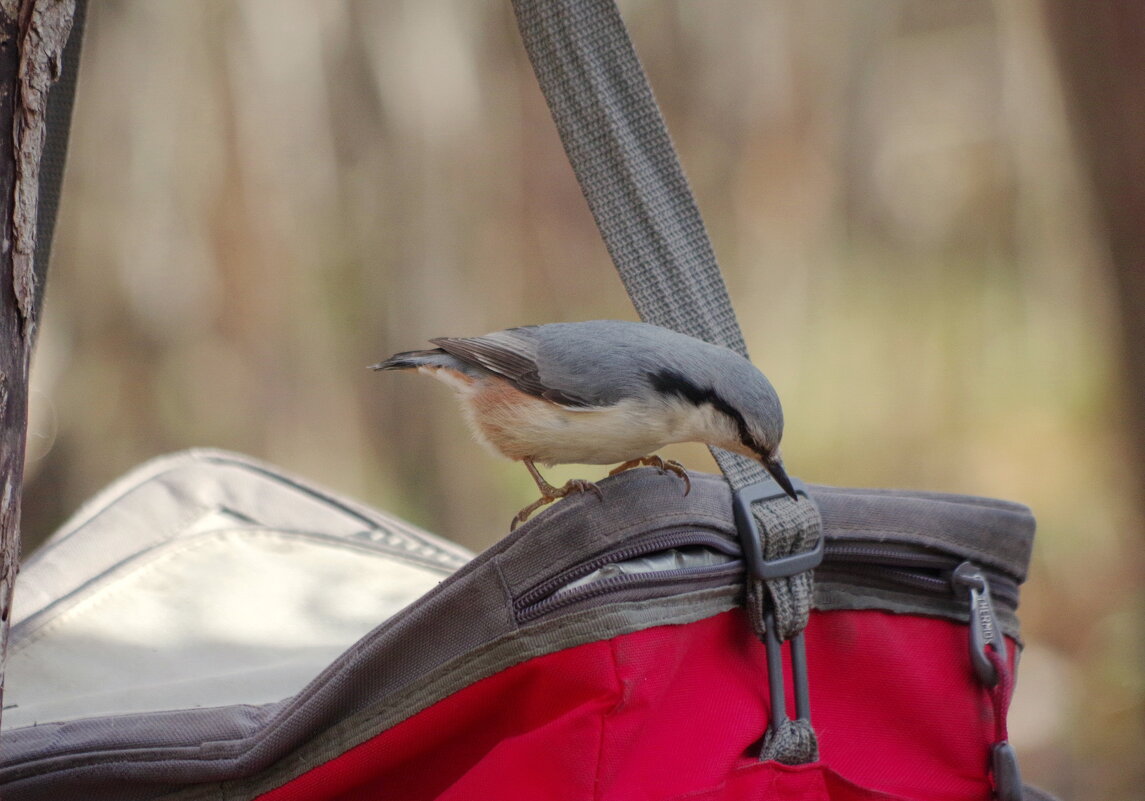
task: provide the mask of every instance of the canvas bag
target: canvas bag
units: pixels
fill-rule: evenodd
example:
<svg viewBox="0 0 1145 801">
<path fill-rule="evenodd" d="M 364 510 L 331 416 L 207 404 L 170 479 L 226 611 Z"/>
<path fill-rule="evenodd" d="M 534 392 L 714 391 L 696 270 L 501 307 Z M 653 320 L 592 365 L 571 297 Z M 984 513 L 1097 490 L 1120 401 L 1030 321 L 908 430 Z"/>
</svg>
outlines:
<svg viewBox="0 0 1145 801">
<path fill-rule="evenodd" d="M 804 799 L 990 799 L 990 751 L 998 739 L 1019 641 L 1014 608 L 1032 542 L 1033 519 L 1020 505 L 963 496 L 811 487 L 827 537 L 806 638 L 813 717 L 822 759 L 799 767 L 758 760 L 770 712 L 765 649 L 753 632 L 742 605 L 744 566 L 727 483 L 698 473 L 686 497 L 677 478 L 645 467 L 602 481 L 603 502 L 591 494 L 567 498 L 475 558 L 406 524 L 239 455 L 197 450 L 143 466 L 97 498 L 25 565 L 28 591 L 13 626 L 10 698 L 22 715 L 0 740 L 0 793 L 6 799 L 482 799 L 789 798 Z M 288 657 L 338 647 L 291 633 L 291 649 L 226 640 L 241 625 L 195 627 L 194 620 L 250 614 L 239 602 L 220 609 L 219 591 L 242 581 L 256 594 L 313 596 L 314 602 L 290 609 L 286 626 L 322 639 L 332 629 L 350 637 L 361 605 L 374 604 L 361 618 L 413 601 L 344 650 L 308 682 Z M 970 597 L 954 575 L 966 563 L 987 579 L 997 627 L 1007 635 L 1005 675 L 995 691 L 977 676 Z M 147 655 L 129 629 L 159 619 L 184 649 L 208 651 L 211 659 L 180 672 L 158 641 Z M 206 579 L 202 565 L 239 560 L 252 547 L 262 553 L 235 582 Z M 341 605 L 298 579 L 317 572 L 328 597 L 357 586 Z M 84 672 L 115 676 L 121 679 L 93 687 Z M 305 686 L 270 701 L 300 679 Z"/>
</svg>

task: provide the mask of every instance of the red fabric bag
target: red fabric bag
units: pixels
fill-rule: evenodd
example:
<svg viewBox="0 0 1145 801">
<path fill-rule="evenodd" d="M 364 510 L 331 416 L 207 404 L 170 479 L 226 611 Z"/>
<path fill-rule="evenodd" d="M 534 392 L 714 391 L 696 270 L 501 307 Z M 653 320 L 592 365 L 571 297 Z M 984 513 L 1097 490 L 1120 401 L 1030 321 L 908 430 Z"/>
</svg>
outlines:
<svg viewBox="0 0 1145 801">
<path fill-rule="evenodd" d="M 1021 783 L 998 770 L 993 753 L 1005 739 L 1005 716 L 1020 639 L 1015 611 L 1033 537 L 1033 517 L 1018 504 L 959 496 L 814 487 L 810 491 L 822 522 L 824 559 L 815 571 L 813 612 L 804 634 L 812 722 L 818 736 L 819 760 L 797 766 L 759 759 L 771 715 L 767 653 L 744 606 L 746 570 L 728 484 L 719 477 L 694 473 L 687 497 L 675 477 L 640 468 L 601 481 L 602 499 L 590 493 L 565 499 L 461 567 L 432 590 L 356 642 L 300 692 L 279 702 L 175 709 L 46 722 L 4 732 L 0 750 L 0 789 L 6 801 L 146 801 L 150 799 L 305 801 L 364 799 L 548 799 L 584 801 L 643 799 L 902 799 L 954 801 L 1021 797 Z M 223 503 L 251 536 L 262 538 L 284 507 L 303 510 L 310 529 L 293 533 L 405 560 L 434 558 L 434 543 L 387 518 L 230 456 L 214 455 L 156 474 L 124 497 L 123 507 L 86 517 L 118 535 L 141 500 L 139 526 L 153 529 L 155 497 L 169 499 L 173 516 L 181 514 L 183 498 L 206 510 Z M 107 551 L 113 572 L 130 560 L 154 561 L 158 551 L 117 552 L 141 540 L 134 536 L 84 544 L 86 524 L 61 540 L 52 564 L 73 544 L 86 553 Z M 47 608 L 23 638 L 51 628 L 53 617 L 84 601 L 90 579 Z M 788 708 L 796 708 L 789 649 L 781 662 Z M 989 633 L 1006 634 L 1005 662 L 989 643 Z M 193 537 L 212 536 L 196 523 Z"/>
<path fill-rule="evenodd" d="M 557 799 L 561 801 L 651 799 L 758 799 L 963 801 L 996 797 L 992 751 L 1006 740 L 1005 719 L 1019 642 L 1009 636 L 1004 663 L 992 647 L 983 651 L 998 673 L 994 687 L 980 680 L 968 620 L 1001 628 L 987 589 L 988 617 L 970 617 L 971 597 L 957 589 L 957 565 L 987 537 L 1009 536 L 994 567 L 1028 548 L 1033 521 L 1022 507 L 979 499 L 819 489 L 828 544 L 819 610 L 814 612 L 805 634 L 814 725 L 819 734 L 820 761 L 798 766 L 759 761 L 760 741 L 770 716 L 765 651 L 740 607 L 676 624 L 651 626 L 545 653 L 479 679 L 260 797 L 266 801 L 348 801 L 360 799 Z M 527 525 L 518 535 L 524 545 L 532 538 L 575 540 L 568 529 L 592 504 L 573 500 L 541 531 Z M 872 542 L 876 553 L 911 553 L 915 562 L 950 566 L 910 571 L 899 566 L 846 561 Z M 697 478 L 698 503 L 705 507 L 709 490 L 727 497 L 723 482 Z M 1009 575 L 994 571 L 1012 608 L 1020 568 Z M 606 594 L 570 607 L 573 617 L 601 609 Z M 672 504 L 659 507 L 657 527 L 683 512 Z M 931 583 L 932 594 L 912 601 L 912 582 Z M 930 517 L 930 531 L 905 529 L 921 517 Z M 793 705 L 790 661 L 786 661 L 788 707 Z M 620 592 L 620 606 L 644 603 Z M 945 599 L 932 590 L 940 583 L 948 589 Z M 942 606 L 963 610 L 956 621 Z M 579 519 L 590 528 L 600 522 L 589 517 Z M 614 542 L 610 551 L 630 552 Z"/>
<path fill-rule="evenodd" d="M 758 761 L 759 739 L 768 719 L 767 699 L 759 680 L 765 668 L 763 649 L 738 609 L 694 623 L 648 629 L 542 656 L 483 679 L 261 798 L 265 801 L 364 801 L 377 798 L 530 800 L 739 799 L 779 798 L 812 801 L 862 801 L 903 798 L 954 801 L 992 798 L 987 759 L 998 727 L 993 699 L 975 679 L 967 653 L 965 627 L 949 621 L 871 611 L 816 612 L 806 633 L 822 761 L 796 767 Z"/>
</svg>

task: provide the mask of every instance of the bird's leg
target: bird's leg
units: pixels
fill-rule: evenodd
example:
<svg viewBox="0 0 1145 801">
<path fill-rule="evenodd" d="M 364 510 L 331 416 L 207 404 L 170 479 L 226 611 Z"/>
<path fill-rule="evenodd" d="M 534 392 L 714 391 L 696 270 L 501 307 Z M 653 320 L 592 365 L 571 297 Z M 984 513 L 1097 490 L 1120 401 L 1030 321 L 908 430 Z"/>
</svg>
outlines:
<svg viewBox="0 0 1145 801">
<path fill-rule="evenodd" d="M 685 496 L 690 492 L 691 484 L 689 475 L 683 465 L 675 460 L 665 460 L 656 454 L 627 461 L 610 471 L 608 475 L 615 475 L 626 470 L 642 466 L 651 466 L 663 473 L 671 472 L 685 481 Z"/>
<path fill-rule="evenodd" d="M 603 492 L 592 482 L 581 479 L 572 479 L 559 488 L 552 485 L 542 477 L 532 460 L 526 459 L 522 461 L 529 471 L 542 494 L 541 498 L 521 510 L 513 519 L 510 530 L 514 530 L 517 526 L 527 520 L 530 515 L 540 507 L 573 493 L 591 491 L 603 500 Z"/>
</svg>

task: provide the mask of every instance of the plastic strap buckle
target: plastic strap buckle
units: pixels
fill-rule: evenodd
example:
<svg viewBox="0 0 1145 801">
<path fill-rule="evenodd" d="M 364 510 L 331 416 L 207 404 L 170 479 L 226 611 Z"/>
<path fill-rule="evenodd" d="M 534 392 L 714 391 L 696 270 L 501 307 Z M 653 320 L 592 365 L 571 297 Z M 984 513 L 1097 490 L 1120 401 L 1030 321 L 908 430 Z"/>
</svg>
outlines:
<svg viewBox="0 0 1145 801">
<path fill-rule="evenodd" d="M 820 534 L 818 541 L 811 550 L 770 560 L 763 558 L 763 537 L 758 523 L 752 511 L 752 504 L 783 498 L 792 501 L 774 480 L 767 480 L 733 491 L 733 506 L 736 525 L 747 566 L 753 577 L 764 582 L 795 575 L 812 569 L 822 563 L 824 551 L 824 537 Z M 782 656 L 782 645 L 777 634 L 774 613 L 769 610 L 765 615 L 765 639 L 770 705 L 770 729 L 776 732 L 789 719 L 786 708 L 784 670 Z M 802 631 L 790 639 L 791 661 L 796 717 L 810 723 L 810 704 L 804 636 Z M 803 482 L 797 479 L 791 479 L 798 496 L 809 497 Z"/>
<path fill-rule="evenodd" d="M 770 560 L 764 560 L 762 536 L 758 523 L 751 509 L 753 504 L 781 498 L 789 498 L 784 490 L 771 478 L 749 485 L 733 492 L 733 507 L 736 525 L 745 559 L 753 576 L 764 581 L 787 577 L 812 569 L 822 563 L 824 548 L 824 539 L 821 535 L 812 550 Z M 791 482 L 798 495 L 809 498 L 805 485 L 801 480 L 792 478 Z"/>
</svg>

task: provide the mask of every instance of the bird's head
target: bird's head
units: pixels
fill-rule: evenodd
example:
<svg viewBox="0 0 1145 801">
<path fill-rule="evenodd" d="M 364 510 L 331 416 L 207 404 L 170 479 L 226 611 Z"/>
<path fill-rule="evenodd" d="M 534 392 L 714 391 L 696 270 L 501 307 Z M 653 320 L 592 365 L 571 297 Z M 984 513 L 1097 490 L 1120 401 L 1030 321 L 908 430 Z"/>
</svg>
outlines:
<svg viewBox="0 0 1145 801">
<path fill-rule="evenodd" d="M 783 465 L 778 444 L 772 445 L 765 440 L 753 436 L 751 439 L 732 438 L 717 446 L 733 452 L 739 453 L 759 462 L 789 497 L 798 500 L 796 491 Z"/>
<path fill-rule="evenodd" d="M 710 384 L 697 382 L 680 371 L 661 370 L 652 375 L 652 384 L 659 395 L 677 398 L 707 413 L 700 415 L 703 436 L 696 437 L 717 447 L 744 455 L 759 462 L 791 498 L 797 499 L 796 491 L 784 468 L 779 450 L 783 429 L 783 413 L 778 396 L 767 378 L 747 360 L 729 351 L 721 358 L 722 364 L 704 365 L 715 369 L 707 371 L 712 380 Z M 691 374 L 703 374 L 697 368 Z"/>
</svg>

